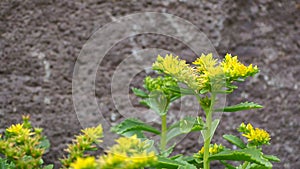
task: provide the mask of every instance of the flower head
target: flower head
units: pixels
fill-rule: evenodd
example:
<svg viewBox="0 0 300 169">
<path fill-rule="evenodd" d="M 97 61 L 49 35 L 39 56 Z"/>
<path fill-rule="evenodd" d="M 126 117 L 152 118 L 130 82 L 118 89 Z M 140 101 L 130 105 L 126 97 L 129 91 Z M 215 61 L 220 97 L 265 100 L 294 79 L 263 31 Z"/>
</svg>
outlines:
<svg viewBox="0 0 300 169">
<path fill-rule="evenodd" d="M 213 57 L 212 53 L 207 54 L 209 55 L 205 55 L 203 54 L 192 63 L 197 66 L 197 71 L 200 72 L 206 71 L 211 68 L 216 66 L 216 65 L 218 61 L 217 59 L 213 59 Z"/>
<path fill-rule="evenodd" d="M 23 124 L 16 124 L 14 125 L 13 125 L 6 129 L 7 132 L 18 134 L 23 130 Z"/>
<path fill-rule="evenodd" d="M 178 56 L 174 57 L 173 58 L 172 54 L 168 55 L 164 58 L 160 56 L 158 56 L 156 61 L 153 65 L 153 69 L 164 73 L 175 78 L 179 82 L 186 84 L 190 88 L 197 92 L 204 93 L 210 91 L 222 91 L 226 87 L 232 90 L 232 85 L 230 85 L 233 81 L 237 81 L 253 75 L 259 71 L 257 67 L 252 65 L 246 66 L 240 62 L 238 60 L 237 56 L 232 57 L 230 54 L 226 54 L 225 59 L 219 64 L 217 59 L 213 59 L 212 53 L 210 53 L 206 55 L 203 54 L 193 62 L 194 67 L 186 63 L 186 61 L 178 59 Z M 227 90 L 230 92 L 231 90 Z"/>
<path fill-rule="evenodd" d="M 226 148 L 221 144 L 219 144 L 219 145 L 215 143 L 216 144 L 210 144 L 209 149 L 209 154 L 212 155 L 216 154 L 224 150 Z M 193 155 L 196 157 L 194 158 L 201 158 L 199 159 L 203 158 L 204 154 L 204 147 L 202 147 L 197 154 Z"/>
<path fill-rule="evenodd" d="M 165 58 L 164 58 L 159 55 L 158 56 L 156 61 L 153 65 L 152 68 L 155 70 L 157 70 L 173 77 L 179 81 L 189 86 L 191 89 L 198 90 L 201 88 L 201 83 L 199 83 L 199 79 L 194 68 L 193 68 L 188 64 L 187 64 L 185 60 L 182 60 L 178 59 L 178 56 L 174 57 L 173 56 L 171 53 L 170 55 L 166 55 Z"/>
<path fill-rule="evenodd" d="M 231 54 L 226 54 L 225 58 L 221 64 L 223 66 L 224 72 L 229 79 L 232 80 L 236 80 L 239 78 L 245 78 L 249 76 L 251 76 L 255 74 L 259 71 L 257 67 L 258 66 L 254 66 L 254 68 L 252 64 L 248 65 L 250 66 L 245 66 L 245 65 L 238 61 L 238 57 L 236 56 L 232 57 Z"/>
<path fill-rule="evenodd" d="M 106 155 L 100 157 L 99 160 L 101 167 L 101 168 L 106 169 L 114 168 L 119 169 L 124 168 L 128 169 L 132 169 L 144 167 L 148 166 L 156 162 L 157 158 L 154 152 L 153 151 L 149 152 L 146 150 L 150 147 L 147 141 L 142 141 L 135 136 L 137 135 L 135 135 L 131 137 L 122 137 L 116 140 L 117 144 L 110 148 Z"/>
<path fill-rule="evenodd" d="M 269 133 L 262 129 L 258 128 L 254 128 L 250 123 L 246 125 L 243 123 L 242 123 L 239 128 L 238 130 L 244 134 L 241 135 L 245 137 L 249 140 L 247 141 L 255 145 L 258 145 L 269 144 L 270 138 L 271 140 Z"/>
<path fill-rule="evenodd" d="M 84 135 L 88 138 L 94 142 L 97 142 L 98 143 L 102 141 L 98 139 L 103 137 L 103 130 L 101 125 L 96 126 L 98 127 L 87 128 L 83 130 L 81 130 Z"/>
<path fill-rule="evenodd" d="M 168 97 L 171 98 L 173 97 L 174 93 L 171 89 L 170 91 L 170 87 L 178 87 L 177 80 L 169 76 L 163 77 L 160 76 L 156 78 L 152 78 L 149 76 L 147 76 L 144 80 L 144 86 L 149 92 L 160 91 Z"/>
<path fill-rule="evenodd" d="M 71 164 L 71 167 L 74 169 L 98 169 L 99 167 L 98 163 L 96 162 L 94 157 L 90 157 L 84 158 L 78 157 L 80 158 L 77 158 L 75 162 Z"/>
</svg>

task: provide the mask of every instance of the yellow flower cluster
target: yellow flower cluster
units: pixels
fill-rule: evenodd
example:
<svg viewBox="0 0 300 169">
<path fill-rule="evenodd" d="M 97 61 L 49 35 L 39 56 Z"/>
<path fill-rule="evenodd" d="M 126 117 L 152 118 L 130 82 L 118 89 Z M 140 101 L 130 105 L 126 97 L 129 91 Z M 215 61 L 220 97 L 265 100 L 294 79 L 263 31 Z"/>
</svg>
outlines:
<svg viewBox="0 0 300 169">
<path fill-rule="evenodd" d="M 63 159 L 61 159 L 61 162 L 64 168 L 68 168 L 72 162 L 76 161 L 75 160 L 84 156 L 85 151 L 95 148 L 95 143 L 99 143 L 102 141 L 99 139 L 103 137 L 103 130 L 101 125 L 96 126 L 98 127 L 87 128 L 81 131 L 83 134 L 76 136 L 76 139 L 73 140 L 73 144 L 68 145 L 68 147 L 65 151 L 69 152 L 69 156 Z"/>
<path fill-rule="evenodd" d="M 94 157 L 90 157 L 84 158 L 78 157 L 80 158 L 77 158 L 75 162 L 71 164 L 71 167 L 74 169 L 98 169 L 99 167 L 99 166 Z"/>
<path fill-rule="evenodd" d="M 240 130 L 243 134 L 242 135 L 248 139 L 248 141 L 255 145 L 269 144 L 270 138 L 271 140 L 269 133 L 262 129 L 258 128 L 253 128 L 253 127 L 250 123 L 246 125 L 243 123 L 242 123 L 239 128 L 239 132 Z"/>
<path fill-rule="evenodd" d="M 168 76 L 166 77 L 162 77 L 160 76 L 156 78 L 153 78 L 149 76 L 147 76 L 144 80 L 144 85 L 146 89 L 150 92 L 156 91 L 160 91 L 162 92 L 167 96 L 172 97 L 173 94 L 174 96 L 174 92 L 169 89 L 169 87 L 178 87 L 177 82 L 174 78 Z"/>
<path fill-rule="evenodd" d="M 164 58 L 159 55 L 158 56 L 156 61 L 153 65 L 152 68 L 155 70 L 161 71 L 162 72 L 173 77 L 179 81 L 184 83 L 188 85 L 190 88 L 199 90 L 201 87 L 201 83 L 198 82 L 198 78 L 199 78 L 196 73 L 196 70 L 193 68 L 188 64 L 187 64 L 185 60 L 182 60 L 178 59 L 178 56 L 174 57 L 173 56 L 172 54 L 168 55 L 168 53 Z"/>
<path fill-rule="evenodd" d="M 133 169 L 137 168 L 146 167 L 150 165 L 155 163 L 157 160 L 157 158 L 154 151 L 149 152 L 146 150 L 150 147 L 147 141 L 143 142 L 134 135 L 134 136 L 128 138 L 126 137 L 122 137 L 116 140 L 117 144 L 110 148 L 110 149 L 107 153 L 107 155 L 101 156 L 99 159 L 101 169 L 112 169 L 110 168 L 121 169 L 125 168 L 128 169 Z"/>
<path fill-rule="evenodd" d="M 250 66 L 245 66 L 245 65 L 239 62 L 237 56 L 232 57 L 231 54 L 226 54 L 224 61 L 220 64 L 223 66 L 224 73 L 232 80 L 234 80 L 240 77 L 242 78 L 245 77 L 250 76 L 258 72 L 259 71 L 257 67 L 258 66 L 254 66 L 254 68 L 252 64 L 248 65 Z"/>
<path fill-rule="evenodd" d="M 211 155 L 216 154 L 224 150 L 224 146 L 220 144 L 219 145 L 215 143 L 215 144 L 212 145 L 212 143 L 209 148 L 209 152 Z M 204 153 L 204 147 L 202 147 L 200 151 L 197 153 L 203 155 Z"/>
<path fill-rule="evenodd" d="M 196 66 L 192 67 L 183 60 L 178 59 L 178 56 L 174 57 L 173 58 L 172 54 L 168 55 L 164 58 L 159 55 L 156 61 L 152 66 L 154 70 L 157 70 L 173 77 L 180 82 L 184 83 L 192 89 L 198 91 L 203 89 L 212 91 L 213 90 L 218 90 L 225 86 L 228 82 L 231 83 L 241 78 L 245 78 L 251 76 L 255 74 L 259 71 L 257 67 L 252 65 L 246 66 L 238 61 L 237 56 L 232 57 L 230 54 L 226 54 L 225 59 L 220 63 L 218 63 L 218 60 L 213 58 L 213 56 L 211 53 L 207 55 L 203 54 L 192 63 Z"/>
<path fill-rule="evenodd" d="M 6 157 L 10 162 L 14 164 L 16 168 L 41 168 L 41 164 L 42 156 L 47 147 L 41 146 L 41 142 L 46 139 L 41 135 L 43 129 L 37 128 L 32 128 L 29 120 L 29 116 L 23 116 L 23 124 L 18 124 L 12 125 L 6 129 L 5 137 L 1 138 L 0 136 L 0 154 Z"/>
<path fill-rule="evenodd" d="M 145 167 L 149 166 L 157 161 L 157 158 L 154 152 L 148 152 L 147 149 L 149 146 L 148 142 L 144 141 L 144 142 L 139 139 L 135 135 L 129 138 L 125 137 L 122 137 L 116 140 L 117 144 L 110 148 L 106 155 L 101 156 L 96 161 L 94 157 L 89 157 L 85 158 L 79 157 L 72 163 L 69 165 L 74 169 L 133 169 Z"/>
</svg>

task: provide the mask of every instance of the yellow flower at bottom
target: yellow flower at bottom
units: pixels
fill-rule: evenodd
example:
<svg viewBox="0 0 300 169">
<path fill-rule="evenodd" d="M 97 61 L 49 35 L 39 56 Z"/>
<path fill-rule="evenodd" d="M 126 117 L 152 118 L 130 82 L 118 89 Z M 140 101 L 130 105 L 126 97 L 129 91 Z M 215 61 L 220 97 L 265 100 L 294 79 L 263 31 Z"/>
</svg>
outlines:
<svg viewBox="0 0 300 169">
<path fill-rule="evenodd" d="M 148 149 L 150 145 L 149 142 L 145 141 L 141 141 L 136 135 L 134 135 L 130 137 L 122 137 L 115 140 L 118 143 L 111 147 L 109 151 L 107 151 L 107 154 L 99 157 L 99 163 L 101 167 L 101 169 L 133 169 L 145 167 L 148 167 L 157 162 L 157 158 L 154 151 L 150 151 L 149 153 Z"/>
<path fill-rule="evenodd" d="M 75 162 L 71 164 L 71 167 L 74 169 L 95 169 L 99 168 L 99 166 L 97 162 L 96 162 L 94 157 L 80 158 L 79 156 Z"/>
<path fill-rule="evenodd" d="M 17 125 L 13 125 L 6 129 L 7 132 L 18 134 L 23 130 L 23 124 L 15 124 Z"/>
</svg>

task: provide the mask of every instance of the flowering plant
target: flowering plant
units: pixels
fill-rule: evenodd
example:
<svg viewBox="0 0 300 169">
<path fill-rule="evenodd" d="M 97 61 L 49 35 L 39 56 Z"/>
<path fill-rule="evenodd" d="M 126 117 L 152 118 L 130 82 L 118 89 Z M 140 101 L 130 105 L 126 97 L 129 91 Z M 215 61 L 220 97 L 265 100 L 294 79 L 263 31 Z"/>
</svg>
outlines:
<svg viewBox="0 0 300 169">
<path fill-rule="evenodd" d="M 33 128 L 29 120 L 29 116 L 23 116 L 23 123 L 13 125 L 6 129 L 4 136 L 0 135 L 0 168 L 17 169 L 23 169 L 34 168 L 39 169 L 37 168 L 50 169 L 54 167 L 52 165 L 43 166 L 43 161 L 42 156 L 47 150 L 50 146 L 48 139 L 44 136 L 42 134 L 43 129 L 39 128 Z"/>
<path fill-rule="evenodd" d="M 238 130 L 248 139 L 247 145 L 238 137 L 231 135 L 224 135 L 223 138 L 241 149 L 231 150 L 221 145 L 215 144 L 211 144 L 211 140 L 219 123 L 219 119 L 212 120 L 213 114 L 217 112 L 234 112 L 259 108 L 263 108 L 261 105 L 251 102 L 246 102 L 231 106 L 225 107 L 216 107 L 219 95 L 225 95 L 233 92 L 237 87 L 233 82 L 243 82 L 247 77 L 252 76 L 258 73 L 259 69 L 251 64 L 247 66 L 238 61 L 237 56 L 226 54 L 224 60 L 220 62 L 213 58 L 212 54 L 205 55 L 203 54 L 193 62 L 193 66 L 186 63 L 186 60 L 180 60 L 178 56 L 175 57 L 171 54 L 164 57 L 158 56 L 156 62 L 153 64 L 152 68 L 162 75 L 156 78 L 146 77 L 144 81 L 144 90 L 135 88 L 132 89 L 135 95 L 142 98 L 141 103 L 151 109 L 159 115 L 161 119 L 161 131 L 137 119 L 127 119 L 118 125 L 114 126 L 112 130 L 119 134 L 126 136 L 134 134 L 138 134 L 142 139 L 148 139 L 142 132 L 150 132 L 160 136 L 160 142 L 158 152 L 157 150 L 158 161 L 155 166 L 157 168 L 198 168 L 210 169 L 210 161 L 218 160 L 228 168 L 272 168 L 271 161 L 280 161 L 277 157 L 269 155 L 264 155 L 262 151 L 262 145 L 269 144 L 270 138 L 269 134 L 264 130 L 257 128 L 253 128 L 251 124 L 246 125 L 242 123 Z M 197 98 L 199 104 L 204 112 L 204 118 L 200 116 L 196 117 L 192 117 L 186 116 L 178 122 L 167 126 L 167 119 L 169 108 L 172 102 L 181 97 L 187 95 L 191 95 Z M 174 146 L 167 146 L 170 140 L 183 134 L 201 131 L 204 142 L 204 146 L 193 156 L 186 156 L 179 154 L 170 157 Z M 239 166 L 234 166 L 227 161 L 244 161 Z"/>
<path fill-rule="evenodd" d="M 126 119 L 110 129 L 121 136 L 115 140 L 116 144 L 112 146 L 101 155 L 96 158 L 89 153 L 98 149 L 96 145 L 102 142 L 103 130 L 101 125 L 82 130 L 82 134 L 76 136 L 66 150 L 68 155 L 60 160 L 63 168 L 78 169 L 131 169 L 148 168 L 195 169 L 200 168 L 209 169 L 211 161 L 217 160 L 228 169 L 267 169 L 272 168 L 272 162 L 281 161 L 276 156 L 263 154 L 263 146 L 270 144 L 270 136 L 268 132 L 259 128 L 255 128 L 250 124 L 241 123 L 238 130 L 244 138 L 233 135 L 226 134 L 222 137 L 236 147 L 234 150 L 217 143 L 212 144 L 211 141 L 220 120 L 212 118 L 214 113 L 221 112 L 233 112 L 261 108 L 261 105 L 251 102 L 244 102 L 236 105 L 224 107 L 218 107 L 219 96 L 225 95 L 233 92 L 237 87 L 233 82 L 243 82 L 247 77 L 252 76 L 259 72 L 258 67 L 252 65 L 247 66 L 238 61 L 237 56 L 226 55 L 221 62 L 213 58 L 212 54 L 202 55 L 193 62 L 193 66 L 188 64 L 177 56 L 175 57 L 170 54 L 165 57 L 158 56 L 152 68 L 162 75 L 155 78 L 149 76 L 144 79 L 144 89 L 132 88 L 133 93 L 142 99 L 139 101 L 159 115 L 161 122 L 160 130 L 135 118 Z M 49 148 L 49 143 L 45 137 L 41 135 L 42 129 L 38 128 L 32 128 L 28 117 L 24 115 L 22 124 L 13 125 L 7 129 L 4 136 L 0 135 L 0 168 L 7 168 L 11 169 L 20 168 L 38 168 L 51 169 L 54 165 L 43 166 L 42 154 Z M 186 116 L 178 121 L 168 125 L 167 120 L 170 106 L 175 100 L 188 95 L 195 96 L 204 114 L 196 117 Z M 200 132 L 205 143 L 197 152 L 190 156 L 181 154 L 171 155 L 175 144 L 170 145 L 171 140 L 189 132 Z M 159 137 L 160 141 L 157 145 L 146 133 L 150 133 Z"/>
</svg>

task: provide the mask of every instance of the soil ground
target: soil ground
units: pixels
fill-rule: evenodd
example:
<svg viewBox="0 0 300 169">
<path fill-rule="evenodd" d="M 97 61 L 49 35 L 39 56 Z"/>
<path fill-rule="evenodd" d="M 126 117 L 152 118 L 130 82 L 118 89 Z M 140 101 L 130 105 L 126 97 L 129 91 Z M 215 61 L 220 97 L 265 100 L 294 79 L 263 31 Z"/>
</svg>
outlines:
<svg viewBox="0 0 300 169">
<path fill-rule="evenodd" d="M 300 85 L 300 2 L 295 0 L 288 1 L 270 0 L 240 1 L 226 0 L 216 1 L 177 1 L 173 0 L 163 1 L 95 1 L 91 0 L 81 1 L 41 1 L 37 0 L 19 1 L 1 0 L 0 5 L 0 133 L 9 125 L 20 122 L 22 114 L 30 114 L 34 126 L 44 127 L 44 132 L 50 140 L 52 147 L 45 157 L 45 163 L 55 163 L 55 168 L 60 167 L 57 159 L 66 154 L 62 151 L 72 139 L 74 134 L 78 134 L 81 128 L 75 112 L 72 99 L 72 80 L 73 68 L 83 46 L 94 31 L 120 17 L 139 12 L 163 12 L 178 16 L 192 23 L 205 33 L 212 42 L 220 56 L 230 53 L 239 56 L 244 63 L 257 65 L 261 70 L 259 75 L 246 81 L 234 93 L 227 97 L 227 104 L 231 105 L 247 100 L 256 102 L 264 105 L 263 109 L 235 114 L 224 114 L 214 141 L 223 142 L 220 136 L 225 133 L 236 133 L 236 129 L 241 122 L 252 122 L 254 126 L 264 128 L 272 134 L 271 147 L 266 147 L 266 152 L 280 157 L 281 162 L 274 165 L 274 169 L 281 168 L 292 169 L 299 168 L 300 140 L 300 95 L 299 91 Z M 191 50 L 177 40 L 160 35 L 147 34 L 130 37 L 120 42 L 112 48 L 106 56 L 97 74 L 96 85 L 96 95 L 102 106 L 102 111 L 109 122 L 114 123 L 122 118 L 112 101 L 110 94 L 110 86 L 112 74 L 123 59 L 132 54 L 133 49 L 156 48 L 163 48 L 188 58 L 193 58 L 197 57 Z M 197 136 L 192 134 L 184 139 L 176 151 L 185 153 L 198 151 L 201 146 L 197 141 Z M 133 80 L 132 85 L 137 87 L 141 82 L 143 72 Z M 222 168 L 217 164 L 212 168 Z M 134 106 L 137 99 L 133 98 Z"/>
</svg>

